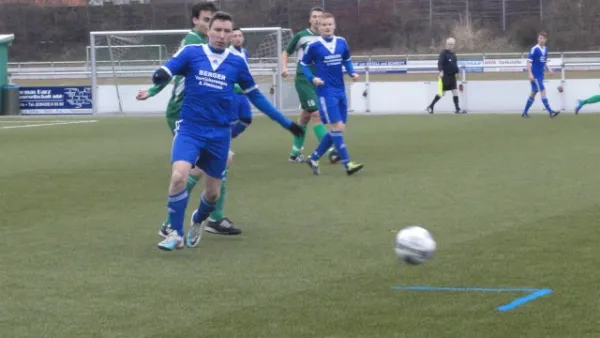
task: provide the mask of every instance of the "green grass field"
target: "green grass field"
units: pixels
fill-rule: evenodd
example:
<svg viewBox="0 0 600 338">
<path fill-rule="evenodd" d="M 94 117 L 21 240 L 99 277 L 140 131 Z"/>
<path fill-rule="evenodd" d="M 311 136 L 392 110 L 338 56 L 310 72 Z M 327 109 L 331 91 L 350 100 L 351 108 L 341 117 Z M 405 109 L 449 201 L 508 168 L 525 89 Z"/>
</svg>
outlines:
<svg viewBox="0 0 600 338">
<path fill-rule="evenodd" d="M 162 118 L 104 118 L 95 123 L 17 128 L 5 128 L 41 123 L 25 119 L 0 119 L 0 228 L 4 235 L 0 251 L 0 337 L 286 337 L 436 337 L 504 338 L 509 337 L 600 337 L 597 315 L 599 305 L 600 205 L 600 115 L 564 116 L 552 120 L 540 114 L 526 121 L 515 115 L 353 117 L 346 136 L 352 158 L 366 163 L 365 171 L 348 178 L 340 167 L 323 164 L 321 177 L 314 177 L 306 166 L 286 163 L 290 135 L 262 117 L 234 143 L 235 162 L 230 175 L 226 214 L 243 227 L 243 235 L 229 238 L 206 235 L 198 248 L 168 253 L 157 250 L 157 229 L 164 216 L 169 172 L 170 135 Z M 434 259 L 419 267 L 401 264 L 392 252 L 395 231 L 412 224 L 421 224 L 432 232 L 439 245 Z M 496 293 L 392 291 L 396 285 L 551 288 L 553 293 L 507 312 L 496 312 L 496 307 L 521 297 L 523 293 Z M 306 148 L 312 149 L 316 142 L 311 134 Z M 198 202 L 198 191 L 188 211 Z"/>
</svg>

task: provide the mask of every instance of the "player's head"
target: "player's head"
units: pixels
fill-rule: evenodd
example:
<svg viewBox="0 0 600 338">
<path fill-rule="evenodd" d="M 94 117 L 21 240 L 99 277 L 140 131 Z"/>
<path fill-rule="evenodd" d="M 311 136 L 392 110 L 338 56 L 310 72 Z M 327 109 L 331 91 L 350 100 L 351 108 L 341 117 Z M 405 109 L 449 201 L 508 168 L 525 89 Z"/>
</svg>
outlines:
<svg viewBox="0 0 600 338">
<path fill-rule="evenodd" d="M 322 36 L 326 37 L 330 37 L 334 35 L 335 30 L 336 26 L 335 21 L 335 17 L 330 13 L 325 12 L 321 16 L 319 20 L 319 32 Z"/>
<path fill-rule="evenodd" d="M 228 13 L 219 11 L 214 14 L 211 19 L 209 23 L 208 37 L 210 46 L 216 49 L 224 50 L 231 39 L 231 35 L 233 31 L 233 17 Z"/>
<path fill-rule="evenodd" d="M 236 27 L 235 29 L 234 27 L 232 32 L 231 39 L 231 44 L 235 47 L 241 47 L 244 43 L 244 36 L 242 31 L 241 30 L 241 29 Z"/>
<path fill-rule="evenodd" d="M 213 2 L 201 2 L 196 4 L 192 8 L 192 22 L 194 30 L 198 31 L 202 33 L 207 34 L 209 26 L 210 19 L 218 10 Z"/>
<path fill-rule="evenodd" d="M 547 33 L 543 31 L 542 31 L 538 33 L 537 41 L 540 46 L 544 46 L 546 44 L 547 38 Z"/>
<path fill-rule="evenodd" d="M 456 42 L 454 38 L 450 37 L 446 39 L 445 49 L 452 51 L 454 49 Z"/>
<path fill-rule="evenodd" d="M 324 12 L 323 8 L 319 7 L 312 7 L 309 13 L 309 21 L 311 30 L 316 31 L 319 29 L 319 19 Z"/>
</svg>

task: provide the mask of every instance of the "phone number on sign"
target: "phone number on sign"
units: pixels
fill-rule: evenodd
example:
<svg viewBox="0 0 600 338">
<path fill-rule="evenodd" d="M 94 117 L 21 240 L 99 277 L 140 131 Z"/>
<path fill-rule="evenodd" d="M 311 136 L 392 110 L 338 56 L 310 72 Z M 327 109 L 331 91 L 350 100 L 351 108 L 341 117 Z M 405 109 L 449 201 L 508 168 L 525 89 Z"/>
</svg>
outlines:
<svg viewBox="0 0 600 338">
<path fill-rule="evenodd" d="M 62 107 L 64 106 L 64 102 L 26 102 L 21 106 L 26 108 L 33 107 Z"/>
</svg>

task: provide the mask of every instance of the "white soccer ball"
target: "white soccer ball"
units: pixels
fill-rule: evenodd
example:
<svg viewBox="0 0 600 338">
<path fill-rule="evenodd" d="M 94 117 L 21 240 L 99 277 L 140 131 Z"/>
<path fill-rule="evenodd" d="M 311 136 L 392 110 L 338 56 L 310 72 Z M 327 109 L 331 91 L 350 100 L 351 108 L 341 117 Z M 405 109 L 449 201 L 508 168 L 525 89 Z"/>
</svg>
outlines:
<svg viewBox="0 0 600 338">
<path fill-rule="evenodd" d="M 418 226 L 409 226 L 399 231 L 396 236 L 395 243 L 395 252 L 398 257 L 399 258 L 406 263 L 414 265 L 422 264 L 426 261 L 433 257 L 433 255 L 436 249 L 436 242 L 427 230 Z"/>
</svg>

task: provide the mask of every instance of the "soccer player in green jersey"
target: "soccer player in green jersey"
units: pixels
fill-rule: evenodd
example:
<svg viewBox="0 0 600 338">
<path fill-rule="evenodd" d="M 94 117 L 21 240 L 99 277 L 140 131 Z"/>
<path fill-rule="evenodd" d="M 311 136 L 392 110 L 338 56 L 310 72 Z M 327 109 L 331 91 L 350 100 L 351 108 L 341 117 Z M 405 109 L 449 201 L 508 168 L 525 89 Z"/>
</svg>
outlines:
<svg viewBox="0 0 600 338">
<path fill-rule="evenodd" d="M 214 13 L 218 11 L 213 2 L 202 2 L 192 6 L 192 20 L 193 28 L 182 40 L 181 47 L 192 44 L 202 44 L 207 42 L 207 34 L 209 27 L 209 23 Z M 223 215 L 223 207 L 226 196 L 226 171 L 225 176 L 221 182 L 221 193 L 215 209 L 210 216 L 209 223 L 206 229 L 210 229 L 212 233 L 227 235 L 237 235 L 241 233 L 240 229 L 236 228 L 231 220 Z M 167 106 L 166 115 L 167 123 L 173 135 L 175 135 L 176 123 L 180 118 L 180 111 L 183 100 L 184 88 L 184 77 L 177 75 L 174 79 L 174 85 L 171 97 Z M 140 90 L 136 97 L 139 100 L 145 100 L 158 94 L 167 86 L 165 85 L 156 85 L 147 90 Z M 188 178 L 187 187 L 189 193 L 199 181 L 202 175 L 202 171 L 196 167 L 192 169 Z M 159 235 L 166 238 L 172 230 L 170 226 L 170 218 L 168 214 L 160 229 Z M 231 164 L 231 156 L 231 151 L 228 160 L 228 168 Z"/>
<path fill-rule="evenodd" d="M 319 143 L 327 133 L 327 129 L 321 122 L 318 110 L 318 101 L 314 86 L 306 77 L 300 69 L 300 62 L 308 45 L 313 42 L 319 39 L 319 19 L 324 11 L 321 7 L 313 7 L 310 11 L 310 17 L 309 19 L 310 27 L 295 34 L 293 38 L 282 53 L 282 77 L 289 77 L 288 68 L 289 56 L 296 52 L 297 62 L 297 67 L 295 81 L 295 86 L 301 105 L 301 112 L 297 123 L 306 130 L 308 122 L 313 121 L 313 130 Z M 305 161 L 305 156 L 302 154 L 305 138 L 304 134 L 294 138 L 292 149 L 289 155 L 289 162 L 294 163 L 301 163 Z M 332 162 L 337 162 L 338 158 L 335 154 L 330 154 L 330 158 Z"/>
<path fill-rule="evenodd" d="M 577 106 L 575 110 L 575 114 L 579 114 L 580 111 L 583 107 L 584 106 L 588 104 L 592 104 L 600 102 L 600 95 L 596 95 L 583 100 L 578 100 L 578 102 Z"/>
</svg>

